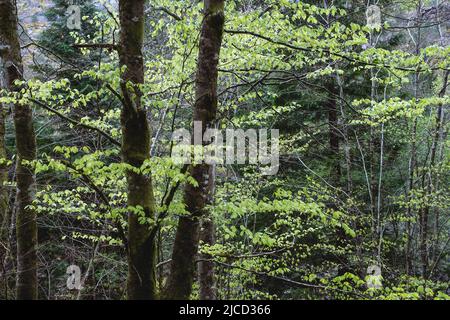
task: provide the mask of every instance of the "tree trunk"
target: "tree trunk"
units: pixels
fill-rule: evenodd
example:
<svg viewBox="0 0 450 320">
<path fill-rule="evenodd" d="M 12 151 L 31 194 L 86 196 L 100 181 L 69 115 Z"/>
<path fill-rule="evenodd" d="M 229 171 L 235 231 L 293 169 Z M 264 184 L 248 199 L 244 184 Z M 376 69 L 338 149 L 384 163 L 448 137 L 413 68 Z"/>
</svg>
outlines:
<svg viewBox="0 0 450 320">
<path fill-rule="evenodd" d="M 8 179 L 8 169 L 6 164 L 7 158 L 6 150 L 5 145 L 5 120 L 7 116 L 7 106 L 0 104 L 0 241 L 4 241 L 8 236 L 9 214 L 8 201 L 9 197 L 8 195 L 8 191 L 5 185 Z M 6 79 L 3 75 L 3 72 L 0 72 L 0 90 L 6 88 Z M 0 65 L 3 69 L 3 61 L 0 54 Z M 4 254 L 0 254 L 0 258 L 1 260 Z M 0 247 L 0 253 L 2 250 Z"/>
<path fill-rule="evenodd" d="M 332 163 L 331 168 L 330 177 L 332 185 L 339 187 L 340 178 L 341 176 L 340 155 L 339 138 L 338 117 L 336 99 L 336 89 L 332 84 L 328 84 L 329 97 L 327 102 L 328 114 L 329 136 L 329 143 L 331 154 Z"/>
<path fill-rule="evenodd" d="M 8 234 L 10 219 L 10 211 L 8 205 L 8 191 L 5 185 L 8 179 L 8 169 L 6 163 L 5 134 L 5 128 L 6 106 L 0 104 L 0 176 L 0 241 L 3 245 L 0 245 L 0 261 L 2 265 L 0 272 L 0 287 L 5 289 L 4 297 L 7 297 L 7 284 L 6 265 L 5 261 L 8 254 L 7 248 L 11 245 L 8 242 Z M 3 79 L 0 79 L 0 89 L 5 88 Z M 0 58 L 0 66 L 4 65 L 3 64 Z"/>
<path fill-rule="evenodd" d="M 212 178 L 209 164 L 202 163 L 191 167 L 190 174 L 198 183 L 198 188 L 188 183 L 185 188 L 184 199 L 189 216 L 180 217 L 178 225 L 173 249 L 171 269 L 165 293 L 166 299 L 188 299 L 191 293 L 195 269 L 195 259 L 198 249 L 200 219 L 209 214 L 205 208 L 211 201 L 211 186 L 209 182 Z M 217 84 L 218 72 L 217 68 L 223 32 L 224 18 L 224 0 L 204 0 L 205 14 L 202 25 L 196 79 L 196 99 L 193 120 L 202 122 L 202 134 L 208 128 L 212 128 L 216 122 L 217 99 Z"/>
<path fill-rule="evenodd" d="M 121 28 L 119 54 L 121 68 L 127 67 L 121 75 L 121 88 L 123 96 L 123 106 L 121 116 L 122 138 L 122 158 L 124 162 L 138 168 L 150 157 L 150 129 L 145 108 L 141 104 L 141 93 L 138 85 L 144 83 L 144 68 L 142 52 L 144 21 L 144 0 L 129 1 L 121 0 L 119 4 L 119 11 Z M 148 224 L 139 222 L 137 213 L 129 212 L 128 217 L 128 261 L 127 298 L 133 300 L 156 299 L 156 280 L 155 269 L 156 253 L 155 238 Z M 134 207 L 141 206 L 146 217 L 154 218 L 155 208 L 151 177 L 130 170 L 126 172 L 128 187 L 128 206 Z"/>
<path fill-rule="evenodd" d="M 36 214 L 31 205 L 34 198 L 35 178 L 34 171 L 27 162 L 36 160 L 36 141 L 31 108 L 27 105 L 16 103 L 14 107 L 14 118 L 17 160 L 16 165 L 16 174 L 17 190 L 15 207 L 16 215 L 17 261 L 16 299 L 37 299 L 37 233 Z M 16 2 L 12 0 L 0 0 L 0 44 L 8 47 L 1 51 L 6 77 L 6 85 L 10 91 L 16 91 L 20 89 L 13 83 L 17 80 L 23 80 L 23 70 L 17 26 Z"/>
</svg>

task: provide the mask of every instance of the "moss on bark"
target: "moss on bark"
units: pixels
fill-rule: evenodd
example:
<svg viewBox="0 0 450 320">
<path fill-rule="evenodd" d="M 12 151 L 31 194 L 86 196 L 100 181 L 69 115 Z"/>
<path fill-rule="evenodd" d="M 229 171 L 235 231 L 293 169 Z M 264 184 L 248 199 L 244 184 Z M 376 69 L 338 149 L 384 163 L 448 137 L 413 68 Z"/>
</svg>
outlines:
<svg viewBox="0 0 450 320">
<path fill-rule="evenodd" d="M 119 12 L 121 27 L 119 53 L 120 65 L 126 67 L 121 76 L 121 85 L 124 102 L 121 115 L 122 141 L 121 151 L 123 161 L 135 167 L 140 167 L 146 159 L 150 159 L 150 140 L 151 134 L 146 112 L 141 103 L 141 93 L 138 86 L 144 82 L 144 68 L 142 50 L 144 23 L 144 0 L 129 1 L 121 0 L 119 4 Z M 139 222 L 138 216 L 131 211 L 128 215 L 128 265 L 127 288 L 127 299 L 134 300 L 153 299 L 157 298 L 155 273 L 156 245 L 155 235 L 151 232 L 149 224 Z M 155 207 L 151 177 L 129 170 L 126 174 L 128 186 L 128 205 L 133 207 L 140 206 L 144 209 L 145 218 L 154 218 Z"/>
<path fill-rule="evenodd" d="M 198 251 L 199 233 L 199 226 L 201 219 L 208 216 L 207 205 L 212 202 L 212 191 L 215 186 L 209 182 L 213 181 L 210 165 L 204 163 L 190 168 L 190 175 L 198 182 L 198 187 L 188 183 L 185 188 L 184 199 L 189 216 L 180 218 L 176 233 L 172 256 L 171 270 L 164 296 L 167 299 L 188 299 L 191 293 L 196 267 L 195 259 Z M 199 52 L 196 79 L 196 99 L 193 120 L 202 122 L 202 133 L 215 125 L 217 110 L 217 91 L 218 65 L 224 25 L 223 0 L 205 0 L 205 16 L 203 21 L 199 47 Z"/>
<path fill-rule="evenodd" d="M 15 206 L 16 216 L 17 260 L 16 293 L 16 299 L 26 300 L 37 299 L 37 231 L 36 214 L 31 205 L 34 198 L 35 179 L 34 170 L 29 166 L 29 162 L 36 159 L 36 141 L 31 108 L 27 105 L 16 103 L 14 107 L 14 119 L 17 157 L 16 164 L 16 175 L 17 189 Z M 7 49 L 1 51 L 5 71 L 7 88 L 12 91 L 20 90 L 15 84 L 15 80 L 23 80 L 23 71 L 19 40 L 17 30 L 17 15 L 15 1 L 9 0 L 0 0 L 0 43 L 5 45 Z"/>
</svg>

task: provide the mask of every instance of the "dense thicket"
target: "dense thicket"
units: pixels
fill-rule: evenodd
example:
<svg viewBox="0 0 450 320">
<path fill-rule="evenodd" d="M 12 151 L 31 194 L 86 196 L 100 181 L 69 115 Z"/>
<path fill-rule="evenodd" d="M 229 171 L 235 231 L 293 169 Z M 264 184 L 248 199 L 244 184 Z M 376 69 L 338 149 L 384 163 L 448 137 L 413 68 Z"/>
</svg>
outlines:
<svg viewBox="0 0 450 320">
<path fill-rule="evenodd" d="M 0 262 L 0 298 L 30 298 L 51 299 L 418 299 L 449 299 L 450 253 L 448 117 L 450 56 L 449 40 L 450 6 L 441 0 L 366 1 L 206 0 L 113 1 L 109 2 L 79 1 L 81 30 L 71 29 L 66 24 L 68 3 L 57 0 L 42 6 L 43 24 L 26 20 L 27 9 L 18 1 L 0 1 L 1 103 L 0 128 Z M 212 128 L 225 129 L 279 129 L 279 167 L 275 175 L 267 175 L 265 163 L 179 164 L 172 156 L 177 146 L 171 135 L 178 129 L 195 130 L 195 121 L 202 121 L 201 133 Z M 68 266 L 80 266 L 82 287 L 67 286 Z M 194 151 L 209 148 L 209 141 L 192 141 Z M 8 124 L 9 117 L 14 117 L 15 127 Z M 377 23 L 377 7 L 381 20 Z"/>
</svg>

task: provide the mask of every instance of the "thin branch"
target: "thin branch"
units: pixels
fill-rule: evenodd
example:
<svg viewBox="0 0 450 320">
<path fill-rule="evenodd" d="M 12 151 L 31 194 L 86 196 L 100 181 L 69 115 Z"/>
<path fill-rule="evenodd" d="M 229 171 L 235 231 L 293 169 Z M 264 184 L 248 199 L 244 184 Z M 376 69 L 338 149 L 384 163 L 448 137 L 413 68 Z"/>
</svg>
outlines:
<svg viewBox="0 0 450 320">
<path fill-rule="evenodd" d="M 81 170 L 77 169 L 73 164 L 68 161 L 62 160 L 57 160 L 59 161 L 67 167 L 71 169 L 81 176 L 84 182 L 90 186 L 99 196 L 103 203 L 110 208 L 112 208 L 111 203 L 110 205 L 109 199 L 106 195 L 92 180 L 92 179 Z M 125 248 L 127 250 L 128 246 L 127 245 L 128 241 L 124 231 L 119 221 L 114 221 L 116 222 L 115 224 L 118 230 L 118 234 L 120 238 L 121 238 Z"/>
<path fill-rule="evenodd" d="M 174 19 L 178 21 L 184 20 L 181 17 L 167 9 L 168 8 L 162 7 L 151 7 L 145 11 L 145 14 L 148 14 L 152 9 L 157 11 L 161 11 L 165 13 Z"/>
<path fill-rule="evenodd" d="M 108 43 L 87 43 L 85 44 L 76 44 L 72 45 L 72 47 L 77 48 L 97 48 L 113 50 L 118 50 L 118 46 L 114 44 Z"/>
<path fill-rule="evenodd" d="M 271 43 L 289 48 L 295 50 L 306 52 L 313 52 L 311 53 L 323 52 L 328 54 L 331 56 L 335 56 L 341 58 L 350 62 L 365 65 L 377 67 L 383 67 L 389 69 L 393 69 L 410 72 L 420 72 L 427 71 L 424 69 L 415 69 L 396 66 L 381 63 L 380 64 L 358 60 L 345 55 L 322 48 L 320 50 L 316 50 L 312 48 L 308 48 L 296 46 L 289 43 L 284 42 L 272 39 L 272 38 L 250 31 L 242 30 L 225 30 L 225 32 L 231 35 L 250 35 L 254 37 L 259 38 Z M 449 70 L 444 68 L 430 68 L 433 70 Z"/>
<path fill-rule="evenodd" d="M 316 285 L 297 281 L 293 280 L 287 278 L 256 271 L 248 269 L 238 266 L 229 264 L 215 260 L 211 259 L 199 259 L 196 263 L 203 261 L 210 261 L 219 265 L 229 268 L 239 269 L 240 270 L 257 275 L 278 280 L 297 286 L 310 288 L 335 291 L 347 294 L 354 294 L 360 297 L 364 298 L 368 298 L 368 296 L 355 291 L 350 292 L 340 289 L 326 286 L 322 285 Z"/>
</svg>

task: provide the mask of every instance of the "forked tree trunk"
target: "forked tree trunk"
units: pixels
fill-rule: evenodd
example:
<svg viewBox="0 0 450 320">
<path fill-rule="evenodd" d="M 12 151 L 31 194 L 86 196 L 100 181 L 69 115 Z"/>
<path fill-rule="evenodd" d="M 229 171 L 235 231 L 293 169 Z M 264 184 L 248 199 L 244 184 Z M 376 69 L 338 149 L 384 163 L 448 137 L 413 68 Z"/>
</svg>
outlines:
<svg viewBox="0 0 450 320">
<path fill-rule="evenodd" d="M 185 190 L 184 199 L 189 216 L 179 218 L 173 250 L 170 274 L 164 297 L 170 299 L 188 299 L 191 293 L 196 268 L 195 260 L 198 249 L 200 220 L 208 214 L 206 207 L 212 200 L 212 184 L 208 182 L 212 180 L 210 165 L 204 163 L 190 167 L 190 174 L 198 183 L 197 187 L 187 183 Z M 204 16 L 201 33 L 196 79 L 196 97 L 193 120 L 202 122 L 202 134 L 208 128 L 212 128 L 216 122 L 217 100 L 217 84 L 218 72 L 217 68 L 223 32 L 224 20 L 224 0 L 204 0 Z"/>
<path fill-rule="evenodd" d="M 142 95 L 138 86 L 144 82 L 144 70 L 142 50 L 144 23 L 144 0 L 137 0 L 133 1 L 121 0 L 119 4 L 120 25 L 121 23 L 119 54 L 121 68 L 126 67 L 125 71 L 121 74 L 121 88 L 123 96 L 123 106 L 121 116 L 122 138 L 122 157 L 124 162 L 138 168 L 142 165 L 145 160 L 150 158 L 150 129 L 147 117 L 147 113 L 141 102 Z M 156 250 L 154 234 L 150 230 L 150 225 L 139 223 L 139 216 L 135 213 L 129 211 L 128 220 L 128 265 L 127 288 L 127 298 L 133 300 L 156 299 L 156 277 L 155 272 Z M 155 208 L 151 177 L 130 170 L 126 172 L 128 187 L 128 206 L 141 206 L 146 217 L 154 218 Z"/>
<path fill-rule="evenodd" d="M 36 160 L 36 144 L 31 107 L 17 103 L 14 106 L 14 119 L 17 157 L 16 166 L 16 174 L 17 190 L 15 207 L 16 213 L 17 262 L 16 298 L 23 300 L 37 299 L 37 233 L 36 214 L 31 205 L 34 198 L 35 178 L 34 171 L 27 162 Z M 4 46 L 1 52 L 6 78 L 6 85 L 10 91 L 20 90 L 15 84 L 15 80 L 23 80 L 23 69 L 17 27 L 18 20 L 15 0 L 0 0 L 0 45 Z"/>
</svg>

